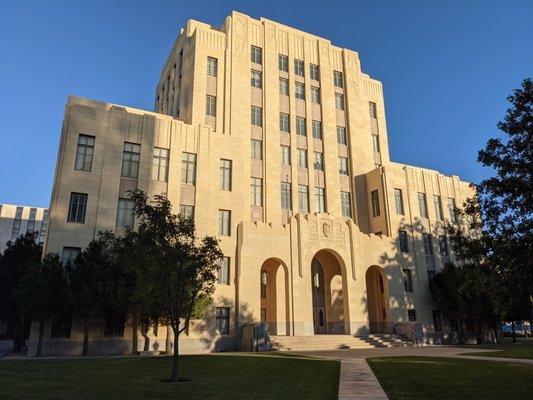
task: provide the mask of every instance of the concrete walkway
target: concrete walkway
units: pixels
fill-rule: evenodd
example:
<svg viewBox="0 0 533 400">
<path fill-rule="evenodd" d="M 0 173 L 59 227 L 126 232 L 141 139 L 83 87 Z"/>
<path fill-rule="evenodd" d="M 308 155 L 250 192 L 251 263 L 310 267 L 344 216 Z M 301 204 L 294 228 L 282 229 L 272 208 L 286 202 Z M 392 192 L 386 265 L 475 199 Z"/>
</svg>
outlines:
<svg viewBox="0 0 533 400">
<path fill-rule="evenodd" d="M 475 356 L 475 353 L 491 351 L 486 349 L 477 349 L 448 346 L 428 346 L 424 347 L 385 348 L 375 349 L 350 349 L 296 352 L 296 354 L 341 360 L 341 370 L 340 374 L 338 400 L 379 400 L 388 399 L 379 382 L 364 359 L 375 357 L 390 357 L 413 356 L 458 358 L 474 360 L 521 363 L 533 366 L 533 359 L 526 359 L 495 357 Z M 472 353 L 472 355 L 460 355 L 465 353 Z M 498 350 L 492 350 L 497 354 Z"/>
<path fill-rule="evenodd" d="M 383 400 L 388 398 L 374 374 L 364 359 L 356 359 L 350 360 L 346 359 L 341 361 L 341 369 L 340 373 L 338 399 L 341 400 L 375 400 Z"/>
</svg>

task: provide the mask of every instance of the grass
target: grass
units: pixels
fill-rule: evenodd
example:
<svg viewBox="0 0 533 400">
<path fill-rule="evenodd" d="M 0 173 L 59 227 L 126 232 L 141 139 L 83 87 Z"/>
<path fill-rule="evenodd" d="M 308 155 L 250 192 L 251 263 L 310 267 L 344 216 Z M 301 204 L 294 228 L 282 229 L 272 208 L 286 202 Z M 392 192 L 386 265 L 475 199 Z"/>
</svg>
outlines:
<svg viewBox="0 0 533 400">
<path fill-rule="evenodd" d="M 526 359 L 533 359 L 533 340 L 523 339 L 519 339 L 517 343 L 510 343 L 478 345 L 465 346 L 469 348 L 492 350 L 499 350 L 497 351 L 493 351 L 470 353 L 465 353 L 465 355 L 469 355 L 493 357 L 521 358 Z"/>
<path fill-rule="evenodd" d="M 0 361 L 0 389 L 2 400 L 13 399 L 122 399 L 219 399 L 337 399 L 340 363 L 336 361 L 279 355 L 236 353 L 225 353 L 213 355 L 182 356 L 180 379 L 184 378 L 188 380 L 175 384 L 163 381 L 169 378 L 171 370 L 171 359 L 167 357 L 149 358 L 131 357 L 115 358 L 52 360 L 10 360 Z"/>
<path fill-rule="evenodd" d="M 390 400 L 420 399 L 467 399 L 471 400 L 510 399 L 530 399 L 533 392 L 533 366 L 515 363 L 470 360 L 462 359 L 427 357 L 385 357 L 381 358 L 372 358 L 367 361 L 388 396 Z"/>
</svg>

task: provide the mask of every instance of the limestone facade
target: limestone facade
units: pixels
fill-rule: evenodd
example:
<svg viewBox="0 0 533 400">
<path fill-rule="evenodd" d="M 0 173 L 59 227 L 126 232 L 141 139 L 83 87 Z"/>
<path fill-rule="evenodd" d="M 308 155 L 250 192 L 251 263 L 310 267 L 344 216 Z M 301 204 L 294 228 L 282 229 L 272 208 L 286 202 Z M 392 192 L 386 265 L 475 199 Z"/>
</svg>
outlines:
<svg viewBox="0 0 533 400">
<path fill-rule="evenodd" d="M 473 193 L 468 185 L 456 176 L 445 176 L 435 171 L 391 162 L 389 156 L 382 84 L 361 71 L 358 53 L 332 45 L 330 41 L 263 18 L 256 20 L 234 11 L 219 29 L 191 19 L 181 31 L 165 63 L 156 91 L 154 112 L 69 96 L 65 111 L 50 211 L 50 225 L 45 250 L 72 257 L 102 230 L 120 231 L 127 221 L 126 191 L 137 187 L 152 195 L 166 193 L 176 212 L 191 213 L 200 234 L 219 236 L 226 259 L 211 309 L 204 320 L 194 322 L 179 347 L 186 353 L 239 348 L 240 327 L 247 322 L 266 321 L 275 335 L 291 335 L 388 333 L 395 322 L 419 321 L 428 341 L 441 341 L 447 331 L 430 299 L 429 278 L 452 258 L 444 229 L 451 223 L 460 223 L 452 210 Z M 92 332 L 93 352 L 126 353 L 133 333 L 126 327 L 122 335 L 105 335 L 103 323 Z M 74 319 L 69 337 L 50 338 L 51 326 L 45 333 L 48 353 L 76 353 L 81 351 L 81 322 Z M 149 330 L 151 350 L 168 346 L 166 327 Z M 88 169 L 87 146 L 92 148 Z"/>
<path fill-rule="evenodd" d="M 40 207 L 23 206 L 7 204 L 0 204 L 0 254 L 5 250 L 7 242 L 16 240 L 16 238 L 28 232 L 32 232 L 36 233 L 36 241 L 44 245 L 48 221 L 48 209 Z"/>
</svg>

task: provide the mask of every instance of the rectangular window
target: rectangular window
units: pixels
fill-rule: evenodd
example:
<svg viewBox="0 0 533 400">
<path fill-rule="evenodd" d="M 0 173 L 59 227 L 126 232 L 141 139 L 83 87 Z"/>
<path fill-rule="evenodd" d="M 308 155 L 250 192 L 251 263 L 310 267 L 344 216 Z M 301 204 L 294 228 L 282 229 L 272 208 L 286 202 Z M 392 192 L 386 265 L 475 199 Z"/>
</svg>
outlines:
<svg viewBox="0 0 533 400">
<path fill-rule="evenodd" d="M 258 160 L 262 160 L 262 141 L 260 140 L 252 139 L 251 142 L 251 158 L 254 159 Z"/>
<path fill-rule="evenodd" d="M 379 136 L 373 133 L 372 138 L 373 151 L 379 153 L 380 151 Z"/>
<path fill-rule="evenodd" d="M 419 192 L 418 195 L 419 209 L 420 217 L 423 218 L 428 218 L 428 215 L 426 201 L 426 197 L 425 193 L 423 193 Z"/>
<path fill-rule="evenodd" d="M 305 75 L 304 61 L 303 60 L 295 59 L 294 62 L 294 72 L 296 75 L 304 77 Z"/>
<path fill-rule="evenodd" d="M 433 310 L 432 315 L 433 313 L 434 330 L 437 332 L 441 332 L 442 330 L 442 318 L 441 311 L 439 310 Z"/>
<path fill-rule="evenodd" d="M 305 88 L 304 84 L 299 82 L 295 82 L 295 95 L 296 99 L 305 100 Z"/>
<path fill-rule="evenodd" d="M 322 140 L 322 125 L 321 121 L 319 121 L 313 120 L 312 123 L 313 138 L 314 138 Z"/>
<path fill-rule="evenodd" d="M 314 169 L 317 170 L 322 171 L 324 170 L 323 153 L 318 152 L 314 152 L 314 159 L 315 157 L 314 165 Z"/>
<path fill-rule="evenodd" d="M 39 233 L 39 236 L 38 240 L 39 244 L 43 244 L 44 242 L 47 228 L 49 215 L 49 211 L 48 210 L 44 210 Z"/>
<path fill-rule="evenodd" d="M 229 322 L 230 314 L 230 308 L 228 307 L 217 307 L 216 310 L 216 331 L 221 334 L 229 334 L 229 328 L 230 320 Z"/>
<path fill-rule="evenodd" d="M 282 145 L 281 148 L 281 160 L 282 164 L 290 166 L 291 165 L 290 148 L 291 147 L 287 146 Z"/>
<path fill-rule="evenodd" d="M 218 60 L 215 58 L 211 57 L 207 57 L 207 75 L 215 77 L 217 77 L 218 64 Z"/>
<path fill-rule="evenodd" d="M 289 96 L 289 82 L 287 79 L 283 78 L 279 78 L 279 91 L 281 95 Z"/>
<path fill-rule="evenodd" d="M 342 126 L 337 126 L 337 138 L 338 144 L 347 145 L 346 128 Z"/>
<path fill-rule="evenodd" d="M 397 215 L 404 215 L 404 211 L 403 200 L 402 190 L 400 189 L 395 188 L 394 191 L 395 199 L 395 203 L 396 211 Z"/>
<path fill-rule="evenodd" d="M 86 135 L 79 134 L 78 143 L 75 164 L 75 170 L 81 171 L 90 172 L 92 168 L 92 163 L 94 148 L 95 141 L 95 137 Z"/>
<path fill-rule="evenodd" d="M 311 87 L 311 99 L 312 103 L 319 104 L 320 104 L 320 88 L 312 86 Z"/>
<path fill-rule="evenodd" d="M 412 309 L 410 310 L 408 310 L 408 318 L 409 322 L 416 322 L 417 320 L 416 310 Z"/>
<path fill-rule="evenodd" d="M 131 178 L 137 178 L 138 176 L 140 156 L 140 144 L 125 142 L 123 150 L 122 168 L 121 175 L 122 177 Z"/>
<path fill-rule="evenodd" d="M 453 198 L 448 198 L 448 207 L 450 222 L 453 223 L 457 223 L 457 217 L 455 199 Z"/>
<path fill-rule="evenodd" d="M 439 239 L 439 250 L 441 255 L 445 261 L 447 260 L 449 256 L 449 252 L 447 238 L 445 235 L 440 235 L 438 241 Z"/>
<path fill-rule="evenodd" d="M 281 182 L 281 208 L 284 210 L 290 210 L 292 209 L 291 194 L 291 183 L 287 182 Z"/>
<path fill-rule="evenodd" d="M 424 250 L 426 261 L 426 265 L 428 272 L 434 272 L 435 270 L 434 252 L 433 251 L 432 238 L 431 234 L 424 233 L 423 236 L 423 240 Z"/>
<path fill-rule="evenodd" d="M 372 210 L 373 217 L 376 217 L 380 215 L 379 195 L 378 190 L 375 190 L 371 192 L 371 196 Z"/>
<path fill-rule="evenodd" d="M 343 76 L 342 72 L 337 71 L 333 71 L 333 80 L 334 86 L 341 88 L 343 88 Z"/>
<path fill-rule="evenodd" d="M 296 133 L 299 135 L 306 136 L 306 118 L 300 117 L 296 117 Z"/>
<path fill-rule="evenodd" d="M 325 192 L 324 188 L 315 187 L 315 192 L 316 212 L 320 213 L 324 213 L 325 211 Z"/>
<path fill-rule="evenodd" d="M 278 57 L 278 66 L 280 71 L 288 72 L 288 57 L 287 55 L 279 54 Z"/>
<path fill-rule="evenodd" d="M 335 93 L 335 105 L 336 109 L 340 110 L 344 110 L 344 98 L 343 94 L 339 93 Z"/>
<path fill-rule="evenodd" d="M 179 215 L 183 217 L 183 218 L 194 219 L 194 206 L 190 205 L 186 205 L 180 204 L 179 209 Z"/>
<path fill-rule="evenodd" d="M 30 208 L 29 218 L 28 219 L 26 232 L 29 233 L 33 233 L 35 229 L 35 224 L 37 209 L 35 208 Z"/>
<path fill-rule="evenodd" d="M 377 112 L 376 103 L 373 102 L 369 102 L 369 114 L 372 119 L 377 119 Z"/>
<path fill-rule="evenodd" d="M 262 179 L 260 178 L 251 178 L 251 205 L 258 206 L 262 206 Z"/>
<path fill-rule="evenodd" d="M 319 81 L 319 66 L 315 64 L 310 64 L 310 78 L 314 80 Z"/>
<path fill-rule="evenodd" d="M 62 264 L 65 265 L 72 264 L 76 259 L 81 252 L 81 248 L 77 247 L 63 247 L 62 251 L 61 260 Z"/>
<path fill-rule="evenodd" d="M 435 210 L 436 219 L 439 220 L 443 220 L 442 215 L 442 208 L 441 197 L 438 195 L 434 195 L 433 198 Z"/>
<path fill-rule="evenodd" d="M 168 149 L 154 147 L 153 153 L 152 174 L 152 179 L 158 181 L 162 181 L 167 182 L 168 178 L 169 151 Z"/>
<path fill-rule="evenodd" d="M 308 162 L 307 159 L 307 150 L 305 149 L 297 149 L 298 161 L 298 167 L 305 168 L 307 169 Z"/>
<path fill-rule="evenodd" d="M 86 211 L 88 194 L 72 192 L 70 198 L 68 217 L 67 222 L 72 223 L 84 223 Z"/>
<path fill-rule="evenodd" d="M 11 241 L 15 241 L 19 236 L 22 222 L 23 207 L 17 207 L 16 212 L 15 218 L 13 224 L 11 236 Z"/>
<path fill-rule="evenodd" d="M 105 337 L 115 336 L 122 337 L 124 332 L 125 319 L 122 317 L 108 317 L 105 319 L 104 334 Z"/>
<path fill-rule="evenodd" d="M 298 201 L 299 211 L 302 213 L 308 213 L 309 211 L 309 203 L 308 186 L 306 185 L 298 185 Z"/>
<path fill-rule="evenodd" d="M 255 70 L 251 70 L 251 86 L 257 88 L 261 89 L 262 87 L 262 72 Z"/>
<path fill-rule="evenodd" d="M 284 113 L 280 113 L 280 131 L 283 132 L 290 133 L 290 118 L 289 114 Z"/>
<path fill-rule="evenodd" d="M 339 157 L 339 174 L 343 175 L 347 175 L 349 174 L 348 169 L 348 159 L 345 157 Z"/>
<path fill-rule="evenodd" d="M 231 213 L 231 211 L 229 210 L 219 210 L 219 235 L 224 236 L 230 236 Z"/>
<path fill-rule="evenodd" d="M 408 238 L 407 231 L 403 230 L 399 230 L 399 241 L 400 251 L 403 252 L 408 253 L 409 251 Z"/>
<path fill-rule="evenodd" d="M 220 190 L 232 191 L 232 161 L 225 159 L 220 159 Z"/>
<path fill-rule="evenodd" d="M 183 152 L 182 155 L 181 181 L 181 183 L 195 185 L 196 179 L 196 170 L 197 156 L 193 153 Z"/>
<path fill-rule="evenodd" d="M 413 286 L 412 273 L 411 269 L 402 269 L 404 284 L 405 292 L 410 293 L 414 292 L 413 291 Z"/>
<path fill-rule="evenodd" d="M 118 201 L 116 221 L 116 227 L 119 228 L 129 228 L 129 229 L 133 228 L 134 220 L 134 202 L 127 198 L 119 198 Z"/>
<path fill-rule="evenodd" d="M 341 206 L 342 216 L 345 218 L 351 218 L 350 194 L 351 193 L 347 192 L 341 191 Z"/>
<path fill-rule="evenodd" d="M 216 96 L 206 95 L 206 115 L 209 116 L 216 117 Z"/>
<path fill-rule="evenodd" d="M 230 258 L 228 257 L 222 257 L 219 262 L 219 266 L 217 280 L 218 284 L 229 285 L 229 276 Z"/>
<path fill-rule="evenodd" d="M 255 46 L 251 46 L 251 62 L 254 63 L 258 64 L 262 64 L 262 48 Z"/>
<path fill-rule="evenodd" d="M 261 107 L 251 106 L 251 124 L 254 126 L 262 127 L 262 109 Z"/>
</svg>

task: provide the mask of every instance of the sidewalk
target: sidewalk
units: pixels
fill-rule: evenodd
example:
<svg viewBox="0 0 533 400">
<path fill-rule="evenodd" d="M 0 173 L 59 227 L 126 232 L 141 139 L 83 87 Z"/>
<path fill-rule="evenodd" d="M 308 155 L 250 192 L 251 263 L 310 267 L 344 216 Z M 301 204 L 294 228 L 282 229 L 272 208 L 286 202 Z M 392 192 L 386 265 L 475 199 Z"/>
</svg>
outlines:
<svg viewBox="0 0 533 400">
<path fill-rule="evenodd" d="M 477 349 L 448 346 L 427 346 L 423 347 L 388 348 L 378 349 L 351 349 L 296 352 L 301 355 L 341 360 L 341 370 L 339 380 L 338 400 L 380 400 L 389 399 L 365 360 L 374 357 L 395 357 L 408 356 L 441 357 L 488 361 L 519 363 L 533 365 L 533 359 L 527 359 L 496 357 L 475 356 L 475 353 L 491 351 L 486 349 Z M 465 353 L 471 353 L 474 355 L 461 355 Z M 499 352 L 494 349 L 495 354 Z"/>
</svg>

